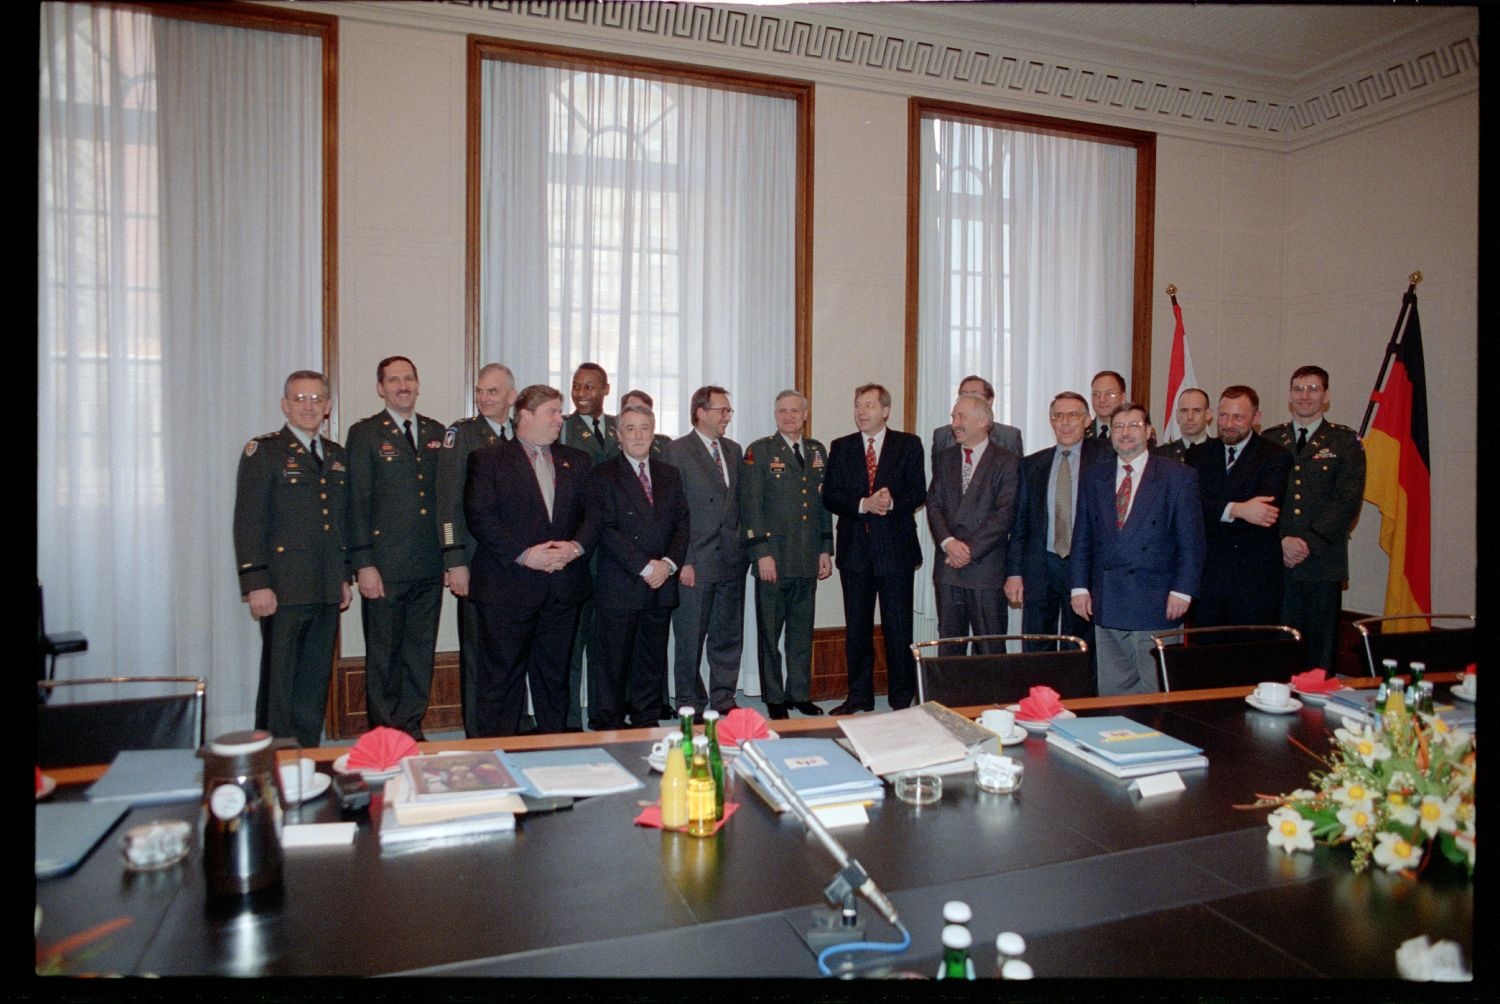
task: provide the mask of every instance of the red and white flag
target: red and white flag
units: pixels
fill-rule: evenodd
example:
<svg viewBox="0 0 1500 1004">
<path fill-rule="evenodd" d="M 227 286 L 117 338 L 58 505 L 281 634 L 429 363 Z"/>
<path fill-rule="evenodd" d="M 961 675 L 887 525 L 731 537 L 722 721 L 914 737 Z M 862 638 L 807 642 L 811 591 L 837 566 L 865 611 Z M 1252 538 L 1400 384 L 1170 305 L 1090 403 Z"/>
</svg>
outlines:
<svg viewBox="0 0 1500 1004">
<path fill-rule="evenodd" d="M 1197 387 L 1197 382 L 1187 344 L 1181 309 L 1174 299 L 1173 310 L 1176 321 L 1170 360 L 1167 393 L 1167 410 L 1164 431 L 1160 441 L 1165 444 L 1182 436 L 1177 423 L 1178 398 L 1183 390 Z"/>
</svg>

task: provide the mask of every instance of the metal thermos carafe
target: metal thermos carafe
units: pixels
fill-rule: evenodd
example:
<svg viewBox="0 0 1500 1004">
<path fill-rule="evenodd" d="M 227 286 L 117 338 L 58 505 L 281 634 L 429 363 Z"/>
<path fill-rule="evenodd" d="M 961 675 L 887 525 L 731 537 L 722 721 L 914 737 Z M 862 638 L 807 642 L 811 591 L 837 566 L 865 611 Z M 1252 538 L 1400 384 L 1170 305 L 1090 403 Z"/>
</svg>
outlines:
<svg viewBox="0 0 1500 1004">
<path fill-rule="evenodd" d="M 268 731 L 248 730 L 222 735 L 198 751 L 204 761 L 203 830 L 203 857 L 208 889 L 212 895 L 237 895 L 251 893 L 281 883 L 283 870 L 281 833 L 285 803 L 280 787 L 274 748 L 296 743 L 290 740 L 275 741 Z"/>
</svg>

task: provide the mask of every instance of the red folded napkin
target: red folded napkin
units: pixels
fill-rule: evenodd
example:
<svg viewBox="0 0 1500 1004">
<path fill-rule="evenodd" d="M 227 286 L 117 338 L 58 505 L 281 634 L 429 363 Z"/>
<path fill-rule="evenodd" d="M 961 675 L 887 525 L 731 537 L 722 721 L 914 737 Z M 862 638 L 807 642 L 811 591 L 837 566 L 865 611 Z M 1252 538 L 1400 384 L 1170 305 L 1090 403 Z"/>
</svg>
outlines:
<svg viewBox="0 0 1500 1004">
<path fill-rule="evenodd" d="M 1329 677 L 1324 668 L 1315 668 L 1306 672 L 1295 674 L 1290 678 L 1290 684 L 1293 689 L 1306 693 L 1324 693 L 1342 689 L 1344 685 L 1335 677 Z"/>
<path fill-rule="evenodd" d="M 1477 663 L 1469 663 L 1464 671 L 1464 675 L 1477 674 Z"/>
<path fill-rule="evenodd" d="M 39 793 L 43 790 L 44 784 L 43 775 L 38 765 L 35 769 L 35 792 Z"/>
<path fill-rule="evenodd" d="M 1020 701 L 1016 718 L 1034 721 L 1041 721 L 1050 719 L 1064 710 L 1060 702 L 1059 694 L 1048 686 L 1035 686 L 1030 689 L 1029 695 Z"/>
<path fill-rule="evenodd" d="M 420 754 L 420 750 L 416 742 L 407 733 L 389 727 L 377 726 L 360 737 L 349 752 L 347 765 L 349 770 L 369 770 L 382 771 L 392 768 L 404 757 Z"/>
<path fill-rule="evenodd" d="M 721 746 L 739 746 L 743 741 L 770 738 L 770 733 L 765 718 L 752 708 L 735 708 L 722 718 L 718 727 L 717 734 Z"/>
<path fill-rule="evenodd" d="M 659 803 L 646 807 L 633 821 L 635 825 L 654 828 L 662 828 L 661 815 L 661 807 Z M 728 801 L 724 802 L 724 817 L 715 823 L 715 833 L 728 821 L 739 807 L 739 803 Z"/>
</svg>

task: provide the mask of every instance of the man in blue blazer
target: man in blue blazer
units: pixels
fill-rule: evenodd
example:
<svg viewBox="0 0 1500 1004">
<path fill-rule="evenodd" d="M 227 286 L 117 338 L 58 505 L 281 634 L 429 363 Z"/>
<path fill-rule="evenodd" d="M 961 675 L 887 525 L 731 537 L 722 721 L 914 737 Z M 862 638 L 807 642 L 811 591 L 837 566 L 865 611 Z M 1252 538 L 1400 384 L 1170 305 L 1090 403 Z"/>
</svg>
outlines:
<svg viewBox="0 0 1500 1004">
<path fill-rule="evenodd" d="M 1291 454 L 1281 446 L 1255 433 L 1255 426 L 1261 419 L 1258 394 L 1248 386 L 1236 385 L 1225 388 L 1218 403 L 1219 438 L 1206 440 L 1188 450 L 1186 461 L 1198 474 L 1208 552 L 1200 597 L 1193 610 L 1194 627 L 1279 624 L 1282 592 L 1282 551 L 1278 525 L 1279 509 L 1291 467 Z"/>
<path fill-rule="evenodd" d="M 824 487 L 825 508 L 838 516 L 834 549 L 843 593 L 849 697 L 831 713 L 840 714 L 874 710 L 873 618 L 877 597 L 880 607 L 888 677 L 888 701 L 893 711 L 908 707 L 915 696 L 915 669 L 910 649 L 915 571 L 923 562 L 913 516 L 925 499 L 923 448 L 919 437 L 887 428 L 892 398 L 883 386 L 869 383 L 855 390 L 854 416 L 859 432 L 832 441 Z"/>
<path fill-rule="evenodd" d="M 1205 556 L 1205 541 L 1197 475 L 1190 467 L 1149 455 L 1146 448 L 1152 432 L 1149 415 L 1143 405 L 1127 401 L 1111 417 L 1111 440 L 1117 457 L 1114 464 L 1101 463 L 1082 474 L 1077 519 L 1072 542 L 1072 607 L 1077 615 L 1094 620 L 1096 630 L 1098 689 L 1101 696 L 1159 691 L 1151 633 L 1179 627 L 1200 587 Z"/>
<path fill-rule="evenodd" d="M 672 609 L 679 603 L 675 576 L 687 557 L 690 530 L 688 506 L 678 470 L 652 455 L 654 416 L 643 403 L 623 406 L 617 426 L 622 451 L 597 465 L 590 479 L 591 507 L 601 518 L 595 600 L 597 625 L 603 658 L 596 694 L 599 705 L 591 710 L 601 729 L 625 728 L 628 713 L 630 727 L 654 727 L 659 719 Z"/>
<path fill-rule="evenodd" d="M 466 524 L 478 543 L 471 565 L 470 596 L 478 613 L 481 647 L 480 676 L 476 690 L 476 720 L 481 736 L 515 735 L 525 710 L 528 680 L 538 732 L 561 732 L 566 726 L 569 657 L 580 607 L 591 589 L 586 554 L 594 547 L 599 530 L 598 516 L 588 505 L 586 486 L 591 465 L 587 454 L 557 442 L 563 424 L 561 392 L 541 384 L 525 388 L 517 397 L 515 437 L 474 451 L 469 458 L 465 495 Z"/>
</svg>

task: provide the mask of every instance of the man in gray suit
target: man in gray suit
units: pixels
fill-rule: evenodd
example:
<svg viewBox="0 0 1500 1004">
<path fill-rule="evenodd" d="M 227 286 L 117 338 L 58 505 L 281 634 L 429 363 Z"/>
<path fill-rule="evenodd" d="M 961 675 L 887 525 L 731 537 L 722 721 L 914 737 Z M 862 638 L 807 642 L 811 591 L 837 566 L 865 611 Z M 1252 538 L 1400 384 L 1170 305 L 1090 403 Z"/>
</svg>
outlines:
<svg viewBox="0 0 1500 1004">
<path fill-rule="evenodd" d="M 1014 518 L 1019 478 L 1020 458 L 1010 450 L 994 445 L 989 436 L 994 417 L 987 401 L 978 395 L 960 396 L 952 409 L 952 432 L 956 442 L 933 458 L 933 476 L 927 497 L 927 516 L 932 537 L 944 559 L 933 563 L 940 635 L 946 637 L 1005 633 L 1007 616 L 1002 584 L 1006 563 L 1007 541 Z M 966 645 L 945 646 L 944 655 L 965 654 Z"/>
<path fill-rule="evenodd" d="M 671 619 L 675 636 L 674 671 L 677 704 L 702 712 L 706 706 L 724 713 L 734 708 L 742 649 L 746 561 L 740 527 L 738 497 L 742 451 L 738 444 L 724 436 L 733 412 L 727 390 L 710 384 L 695 391 L 689 404 L 694 429 L 667 446 L 665 461 L 679 469 L 688 505 L 691 531 L 688 551 L 679 575 L 679 604 Z M 709 689 L 705 692 L 699 667 L 706 644 L 710 670 Z"/>
<path fill-rule="evenodd" d="M 992 421 L 988 435 L 990 441 L 1009 450 L 1019 458 L 1024 455 L 1021 432 L 1016 427 Z M 993 385 L 983 377 L 971 374 L 961 381 L 956 396 L 978 395 L 984 399 L 993 415 L 995 395 Z M 954 430 L 950 424 L 944 424 L 933 430 L 931 453 L 935 465 L 939 452 L 955 444 Z"/>
</svg>

